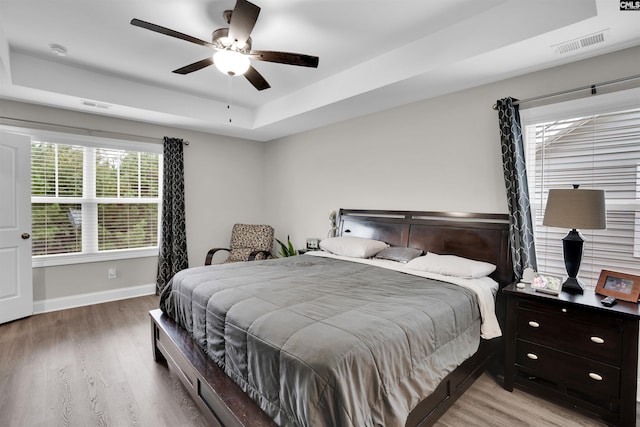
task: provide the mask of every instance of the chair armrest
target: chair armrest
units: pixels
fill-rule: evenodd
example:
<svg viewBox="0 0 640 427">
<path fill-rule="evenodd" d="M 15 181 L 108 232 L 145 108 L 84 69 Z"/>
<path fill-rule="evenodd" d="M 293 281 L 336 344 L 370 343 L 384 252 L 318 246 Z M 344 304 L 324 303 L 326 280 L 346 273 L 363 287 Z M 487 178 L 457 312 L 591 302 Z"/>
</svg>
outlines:
<svg viewBox="0 0 640 427">
<path fill-rule="evenodd" d="M 215 253 L 221 250 L 223 250 L 228 252 L 231 250 L 227 248 L 214 248 L 209 250 L 206 256 L 204 265 L 211 265 L 212 258 Z"/>
<path fill-rule="evenodd" d="M 261 253 L 262 253 L 265 255 L 265 259 L 266 259 L 271 256 L 271 255 L 270 251 L 259 250 L 257 251 L 253 251 L 249 254 L 248 259 L 248 261 L 252 261 L 255 260 L 256 256 Z"/>
</svg>

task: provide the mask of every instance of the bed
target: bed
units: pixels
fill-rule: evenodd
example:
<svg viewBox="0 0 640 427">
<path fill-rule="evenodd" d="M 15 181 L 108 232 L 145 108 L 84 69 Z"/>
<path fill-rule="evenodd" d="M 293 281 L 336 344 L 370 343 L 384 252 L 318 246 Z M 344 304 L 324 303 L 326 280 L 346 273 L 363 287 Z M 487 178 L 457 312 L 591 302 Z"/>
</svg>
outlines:
<svg viewBox="0 0 640 427">
<path fill-rule="evenodd" d="M 513 279 L 508 244 L 508 220 L 505 215 L 428 212 L 354 210 L 341 209 L 338 218 L 338 235 L 382 241 L 393 247 L 406 247 L 443 255 L 454 255 L 496 266 L 490 279 L 482 278 L 446 284 L 438 274 L 408 272 L 403 264 L 381 260 L 354 259 L 330 254 L 306 254 L 294 258 L 209 267 L 198 267 L 179 272 L 161 294 L 161 310 L 151 311 L 154 360 L 164 361 L 179 377 L 211 425 L 235 426 L 314 425 L 403 425 L 412 426 L 433 424 L 487 367 L 500 343 L 497 319 L 501 318 L 501 300 L 487 302 L 475 286 L 484 279 L 495 284 L 492 296 Z"/>
</svg>

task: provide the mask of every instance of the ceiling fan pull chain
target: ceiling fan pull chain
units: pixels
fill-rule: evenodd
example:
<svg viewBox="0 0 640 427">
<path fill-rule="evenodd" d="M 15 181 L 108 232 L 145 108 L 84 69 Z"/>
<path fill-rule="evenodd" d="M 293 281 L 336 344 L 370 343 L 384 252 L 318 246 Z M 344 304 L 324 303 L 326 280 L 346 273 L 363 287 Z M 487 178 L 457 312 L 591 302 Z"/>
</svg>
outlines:
<svg viewBox="0 0 640 427">
<path fill-rule="evenodd" d="M 232 122 L 230 105 L 231 103 L 232 82 L 232 76 L 229 76 L 228 79 L 228 90 L 227 103 L 227 107 L 229 115 L 229 123 L 231 123 Z"/>
</svg>

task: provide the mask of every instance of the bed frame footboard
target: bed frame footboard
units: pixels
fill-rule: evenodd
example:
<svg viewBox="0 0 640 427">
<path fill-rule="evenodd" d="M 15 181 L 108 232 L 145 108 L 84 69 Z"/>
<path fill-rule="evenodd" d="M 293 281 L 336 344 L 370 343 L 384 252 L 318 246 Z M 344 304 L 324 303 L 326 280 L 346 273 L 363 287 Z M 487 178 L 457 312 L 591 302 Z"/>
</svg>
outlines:
<svg viewBox="0 0 640 427">
<path fill-rule="evenodd" d="M 187 332 L 159 309 L 150 311 L 154 360 L 160 363 L 165 360 L 169 368 L 180 380 L 211 426 L 238 427 L 276 427 L 275 423 L 210 359 L 206 355 L 202 349 L 189 337 Z"/>
<path fill-rule="evenodd" d="M 175 321 L 163 314 L 160 309 L 150 311 L 154 360 L 159 363 L 166 361 L 169 368 L 180 380 L 202 412 L 209 425 L 229 427 L 276 427 L 275 423 L 218 367 Z M 482 340 L 478 352 L 445 378 L 431 395 L 417 406 L 407 419 L 406 426 L 431 426 L 444 414 L 487 368 L 496 349 L 498 338 L 490 341 Z"/>
</svg>

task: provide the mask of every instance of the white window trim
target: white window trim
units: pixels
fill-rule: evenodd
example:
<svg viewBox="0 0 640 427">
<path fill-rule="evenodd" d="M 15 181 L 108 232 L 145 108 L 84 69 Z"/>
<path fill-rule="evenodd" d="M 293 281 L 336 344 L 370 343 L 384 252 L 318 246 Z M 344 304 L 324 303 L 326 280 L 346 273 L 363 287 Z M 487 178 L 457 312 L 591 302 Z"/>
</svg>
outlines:
<svg viewBox="0 0 640 427">
<path fill-rule="evenodd" d="M 45 267 L 87 263 L 139 258 L 148 257 L 154 257 L 158 256 L 158 247 L 151 247 L 140 249 L 125 249 L 113 251 L 104 251 L 99 253 L 85 254 L 58 254 L 42 256 L 32 256 L 32 267 Z"/>
<path fill-rule="evenodd" d="M 24 130 L 22 131 L 33 139 L 43 139 L 47 142 L 64 144 L 69 145 L 77 145 L 98 148 L 110 148 L 134 151 L 140 151 L 159 154 L 163 154 L 163 147 L 161 143 L 156 144 L 145 142 L 130 141 L 84 135 L 80 135 L 41 130 Z"/>
<path fill-rule="evenodd" d="M 521 124 L 523 130 L 529 125 L 546 121 L 568 119 L 585 115 L 591 115 L 622 111 L 626 109 L 638 108 L 640 96 L 640 88 L 636 88 L 627 90 L 605 94 L 592 96 L 585 98 L 536 107 L 520 109 Z"/>
<path fill-rule="evenodd" d="M 572 119 L 576 117 L 585 117 L 601 115 L 640 108 L 640 88 L 593 96 L 587 98 L 531 108 L 523 108 L 520 112 L 523 135 L 524 138 L 527 127 L 534 124 L 560 120 Z M 640 200 L 606 198 L 606 207 L 608 211 L 640 211 Z M 530 201 L 533 214 L 537 216 L 542 208 L 542 200 L 532 198 Z M 634 231 L 634 241 L 639 242 L 640 236 L 638 218 L 636 213 L 636 225 Z M 588 241 L 592 239 L 591 230 L 581 231 Z M 545 260 L 550 265 L 554 263 L 562 263 L 561 258 Z M 639 252 L 635 242 L 632 257 L 639 257 Z M 594 257 L 593 248 L 590 257 Z M 588 284 L 595 287 L 595 282 Z M 561 257 L 561 251 L 556 256 Z M 547 229 L 544 233 L 551 233 Z M 585 247 L 585 254 L 589 249 Z"/>
<path fill-rule="evenodd" d="M 521 127 L 523 134 L 528 125 L 553 120 L 560 120 L 583 116 L 603 114 L 637 108 L 639 108 L 640 88 L 626 90 L 599 95 L 531 108 L 520 109 Z M 606 205 L 608 210 L 629 210 L 640 209 L 640 201 L 606 199 Z M 540 200 L 530 200 L 533 209 L 541 209 L 542 205 Z"/>
<path fill-rule="evenodd" d="M 22 133 L 26 134 L 33 140 L 43 140 L 47 142 L 71 145 L 76 145 L 99 148 L 110 148 L 159 154 L 163 155 L 163 148 L 162 144 L 120 140 L 83 135 L 70 134 L 41 130 L 22 129 Z M 143 248 L 125 249 L 92 253 L 57 254 L 38 256 L 32 256 L 32 267 L 46 267 L 118 260 L 158 256 L 159 246 Z M 97 204 L 101 202 L 134 203 L 160 203 L 161 198 L 82 198 L 67 198 L 31 197 L 32 203 L 44 202 L 49 203 L 55 199 L 59 202 L 70 203 L 76 203 L 89 202 Z M 159 215 L 158 222 L 158 242 L 160 241 L 161 225 L 161 219 Z M 162 194 L 162 180 L 160 177 L 158 188 L 159 194 Z M 160 155 L 159 168 L 163 167 L 163 159 Z"/>
</svg>

